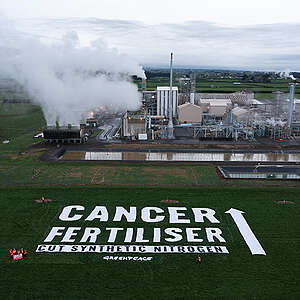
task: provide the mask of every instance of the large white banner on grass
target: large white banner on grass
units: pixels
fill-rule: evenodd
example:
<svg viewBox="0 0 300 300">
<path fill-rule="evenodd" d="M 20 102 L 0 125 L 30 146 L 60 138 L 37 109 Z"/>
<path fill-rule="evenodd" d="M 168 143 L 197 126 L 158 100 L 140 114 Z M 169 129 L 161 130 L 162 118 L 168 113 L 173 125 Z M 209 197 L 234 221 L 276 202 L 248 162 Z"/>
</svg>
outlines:
<svg viewBox="0 0 300 300">
<path fill-rule="evenodd" d="M 151 253 L 162 253 L 160 254 L 169 253 L 178 253 L 182 254 L 199 253 L 205 253 L 228 254 L 229 252 L 225 246 L 204 246 L 200 245 L 196 246 L 187 245 L 189 246 L 165 245 L 156 246 L 150 245 L 99 245 L 38 245 L 36 252 L 53 252 L 82 253 L 144 253 L 142 254 Z"/>
<path fill-rule="evenodd" d="M 58 226 L 52 227 L 43 241 L 37 248 L 36 252 L 95 252 L 100 253 L 104 252 L 153 253 L 229 253 L 225 245 L 228 239 L 232 239 L 232 233 L 228 238 L 229 219 L 210 208 L 170 207 L 137 207 L 133 206 L 127 207 L 120 206 L 110 207 L 103 206 L 85 207 L 81 205 L 70 205 L 63 208 L 58 217 Z M 252 255 L 267 255 L 244 217 L 245 212 L 232 208 L 221 214 L 230 215 Z M 181 244 L 188 244 L 184 246 L 176 246 Z M 220 224 L 226 220 L 226 224 Z M 223 246 L 214 246 L 219 244 Z M 226 228 L 225 232 L 221 231 Z"/>
</svg>

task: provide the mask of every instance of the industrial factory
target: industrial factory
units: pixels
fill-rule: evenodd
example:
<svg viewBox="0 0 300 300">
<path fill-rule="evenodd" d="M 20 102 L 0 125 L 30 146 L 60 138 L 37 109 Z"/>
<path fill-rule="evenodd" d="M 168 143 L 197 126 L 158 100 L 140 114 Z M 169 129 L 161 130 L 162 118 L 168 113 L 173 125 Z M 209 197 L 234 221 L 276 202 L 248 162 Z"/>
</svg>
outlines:
<svg viewBox="0 0 300 300">
<path fill-rule="evenodd" d="M 255 99 L 255 95 L 250 89 L 232 93 L 195 93 L 196 77 L 192 73 L 191 76 L 173 79 L 173 53 L 170 64 L 170 84 L 158 87 L 150 91 L 146 89 L 146 80 L 142 79 L 142 106 L 140 110 L 115 113 L 110 115 L 98 113 L 93 114 L 81 126 L 75 127 L 70 125 L 66 127 L 52 127 L 44 129 L 44 140 L 49 143 L 86 143 L 91 133 L 100 128 L 99 140 L 112 141 L 117 139 L 126 141 L 137 140 L 141 141 L 152 140 L 164 140 L 183 139 L 214 140 L 251 141 L 263 137 L 278 141 L 294 138 L 300 135 L 300 111 L 297 107 L 299 101 L 294 99 L 296 81 L 290 82 L 290 96 L 278 91 L 273 93 L 274 99 L 269 101 L 259 101 Z M 173 86 L 174 82 L 178 82 L 178 86 Z"/>
<path fill-rule="evenodd" d="M 126 139 L 139 139 L 139 134 L 147 134 L 148 139 L 198 139 L 202 140 L 209 139 L 239 140 L 250 141 L 260 137 L 265 137 L 280 141 L 289 138 L 294 138 L 300 135 L 300 115 L 297 109 L 298 100 L 294 99 L 295 82 L 290 83 L 290 92 L 289 97 L 280 92 L 273 92 L 275 100 L 267 102 L 257 101 L 253 92 L 248 90 L 232 93 L 195 93 L 195 77 L 179 78 L 179 86 L 173 86 L 172 69 L 173 57 L 171 57 L 170 80 L 170 86 L 157 86 L 156 91 L 146 91 L 146 84 L 144 80 L 142 87 L 143 97 L 143 109 L 139 114 L 126 112 L 123 117 L 122 124 L 122 136 Z"/>
</svg>

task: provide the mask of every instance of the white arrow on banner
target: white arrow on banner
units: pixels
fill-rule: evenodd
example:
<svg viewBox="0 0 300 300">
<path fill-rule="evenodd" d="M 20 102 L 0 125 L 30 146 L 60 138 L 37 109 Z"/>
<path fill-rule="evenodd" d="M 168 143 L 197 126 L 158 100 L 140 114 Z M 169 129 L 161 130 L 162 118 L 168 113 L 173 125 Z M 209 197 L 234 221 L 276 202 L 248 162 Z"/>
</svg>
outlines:
<svg viewBox="0 0 300 300">
<path fill-rule="evenodd" d="M 225 212 L 231 215 L 239 230 L 244 239 L 248 246 L 253 256 L 254 255 L 256 254 L 261 255 L 266 255 L 266 253 L 259 242 L 249 226 L 243 215 L 244 212 L 233 208 L 232 208 Z"/>
</svg>

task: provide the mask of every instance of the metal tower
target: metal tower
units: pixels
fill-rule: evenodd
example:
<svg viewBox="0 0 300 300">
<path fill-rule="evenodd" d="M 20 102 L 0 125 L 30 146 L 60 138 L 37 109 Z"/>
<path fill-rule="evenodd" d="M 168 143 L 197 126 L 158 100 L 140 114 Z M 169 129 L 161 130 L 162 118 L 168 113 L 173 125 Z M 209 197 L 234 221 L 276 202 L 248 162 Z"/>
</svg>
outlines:
<svg viewBox="0 0 300 300">
<path fill-rule="evenodd" d="M 173 94 L 172 90 L 173 74 L 173 53 L 171 53 L 170 70 L 170 86 L 169 103 L 169 114 L 168 131 L 168 139 L 174 139 L 174 132 L 173 123 Z"/>
<path fill-rule="evenodd" d="M 195 80 L 196 82 L 195 77 L 195 73 L 192 73 L 190 77 L 191 81 L 190 99 L 190 103 L 193 104 L 195 104 L 195 83 L 196 85 Z"/>
<path fill-rule="evenodd" d="M 292 83 L 290 85 L 290 97 L 289 106 L 288 117 L 288 121 L 287 125 L 290 129 L 291 125 L 293 116 L 294 102 L 294 95 L 295 85 L 296 84 Z"/>
</svg>

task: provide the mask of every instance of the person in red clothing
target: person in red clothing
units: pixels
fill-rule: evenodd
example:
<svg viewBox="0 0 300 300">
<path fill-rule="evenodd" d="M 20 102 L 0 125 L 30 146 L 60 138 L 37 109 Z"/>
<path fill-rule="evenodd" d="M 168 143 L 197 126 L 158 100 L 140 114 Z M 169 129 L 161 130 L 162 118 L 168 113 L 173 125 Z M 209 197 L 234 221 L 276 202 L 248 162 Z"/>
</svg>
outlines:
<svg viewBox="0 0 300 300">
<path fill-rule="evenodd" d="M 27 250 L 22 248 L 20 250 L 12 249 L 9 250 L 10 256 L 14 261 L 18 260 L 22 260 L 27 254 Z"/>
<path fill-rule="evenodd" d="M 27 250 L 22 248 L 21 247 L 21 252 L 23 256 L 26 256 L 27 254 Z"/>
<path fill-rule="evenodd" d="M 197 259 L 198 263 L 201 263 L 201 257 L 199 255 Z"/>
</svg>

